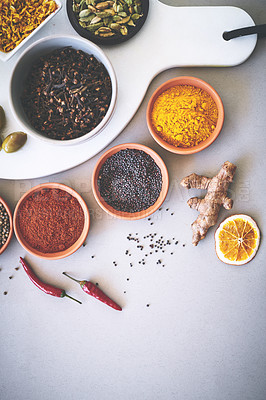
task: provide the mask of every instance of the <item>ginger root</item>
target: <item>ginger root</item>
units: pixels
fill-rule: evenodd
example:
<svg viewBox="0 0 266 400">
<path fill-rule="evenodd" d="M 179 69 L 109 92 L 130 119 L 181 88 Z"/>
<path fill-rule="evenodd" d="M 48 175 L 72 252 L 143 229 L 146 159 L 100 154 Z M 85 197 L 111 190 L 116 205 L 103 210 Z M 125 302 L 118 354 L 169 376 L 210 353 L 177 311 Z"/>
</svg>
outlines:
<svg viewBox="0 0 266 400">
<path fill-rule="evenodd" d="M 204 239 L 209 228 L 217 223 L 219 211 L 222 205 L 226 209 L 231 209 L 234 201 L 227 196 L 227 192 L 229 185 L 232 181 L 236 170 L 236 166 L 228 161 L 223 164 L 223 165 L 218 174 L 212 178 L 206 178 L 208 177 L 198 175 L 194 173 L 184 178 L 180 183 L 185 188 L 207 189 L 207 194 L 202 200 L 197 197 L 190 198 L 187 203 L 190 207 L 199 211 L 199 217 L 191 224 L 193 233 L 192 242 L 196 247 L 200 240 Z"/>
</svg>

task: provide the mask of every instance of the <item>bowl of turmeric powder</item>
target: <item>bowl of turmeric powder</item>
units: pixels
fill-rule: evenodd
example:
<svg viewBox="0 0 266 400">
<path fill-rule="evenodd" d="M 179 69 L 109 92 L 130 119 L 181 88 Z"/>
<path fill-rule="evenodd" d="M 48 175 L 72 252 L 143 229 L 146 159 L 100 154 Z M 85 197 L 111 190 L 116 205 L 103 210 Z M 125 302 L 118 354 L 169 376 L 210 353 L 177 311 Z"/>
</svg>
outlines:
<svg viewBox="0 0 266 400">
<path fill-rule="evenodd" d="M 213 87 L 206 82 L 196 77 L 184 76 L 180 76 L 167 81 L 157 88 L 157 89 L 152 95 L 149 101 L 146 114 L 147 123 L 150 133 L 158 144 L 169 151 L 178 154 L 191 154 L 196 153 L 206 148 L 212 144 L 218 136 L 221 131 L 224 120 L 224 109 L 222 101 L 219 95 Z"/>
</svg>

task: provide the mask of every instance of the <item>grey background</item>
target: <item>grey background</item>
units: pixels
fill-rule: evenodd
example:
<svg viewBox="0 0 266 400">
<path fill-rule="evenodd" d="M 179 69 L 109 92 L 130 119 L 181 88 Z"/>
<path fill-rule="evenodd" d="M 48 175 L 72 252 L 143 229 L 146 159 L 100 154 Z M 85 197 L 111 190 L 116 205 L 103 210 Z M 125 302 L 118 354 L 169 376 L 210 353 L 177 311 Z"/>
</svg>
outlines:
<svg viewBox="0 0 266 400">
<path fill-rule="evenodd" d="M 66 172 L 40 179 L 24 181 L 0 181 L 0 192 L 12 208 L 27 189 L 41 182 L 56 181 L 70 185 L 83 195 L 91 211 L 91 227 L 86 246 L 67 259 L 49 262 L 32 257 L 27 257 L 41 278 L 67 290 L 69 294 L 82 300 L 82 307 L 66 299 L 58 300 L 41 293 L 29 282 L 22 269 L 16 271 L 19 256 L 25 256 L 25 252 L 13 238 L 11 245 L 0 258 L 0 312 L 1 326 L 0 391 L 2 400 L 69 399 L 115 400 L 119 399 L 148 400 L 265 400 L 266 396 L 266 283 L 264 230 L 265 226 L 265 143 L 266 110 L 265 91 L 266 39 L 261 39 L 249 59 L 241 65 L 233 68 L 178 68 L 163 72 L 154 79 L 139 110 L 127 127 L 110 146 L 131 141 L 139 142 L 150 146 L 162 156 L 168 168 L 171 182 L 169 192 L 162 211 L 154 214 L 151 219 L 134 222 L 115 220 L 103 213 L 93 198 L 90 181 L 93 168 L 100 154 L 82 165 Z M 192 75 L 206 80 L 218 91 L 224 103 L 226 117 L 222 133 L 211 147 L 198 154 L 185 157 L 167 153 L 151 139 L 146 125 L 145 113 L 149 97 L 161 83 L 178 75 Z M 213 176 L 227 159 L 237 165 L 237 173 L 229 192 L 235 203 L 232 212 L 221 210 L 219 222 L 232 213 L 245 213 L 254 217 L 261 229 L 262 237 L 260 249 L 252 262 L 240 268 L 225 265 L 217 259 L 214 249 L 214 227 L 196 249 L 192 246 L 190 225 L 198 214 L 186 206 L 186 199 L 201 194 L 193 190 L 189 193 L 179 187 L 179 181 L 191 172 Z M 143 255 L 126 237 L 128 233 L 139 234 L 140 238 L 151 232 L 179 240 L 179 245 L 160 256 L 151 255 L 144 266 L 137 264 Z M 89 279 L 96 282 L 123 306 L 123 313 L 117 313 L 90 298 L 61 274 L 64 270 L 81 279 Z M 266 23 L 266 2 L 257 0 L 249 1 L 169 1 L 164 3 L 181 6 L 218 5 L 236 5 L 247 11 L 257 24 Z M 165 265 L 164 269 L 156 264 L 157 258 L 162 258 Z M 132 253 L 131 259 L 124 254 L 127 248 Z"/>
</svg>

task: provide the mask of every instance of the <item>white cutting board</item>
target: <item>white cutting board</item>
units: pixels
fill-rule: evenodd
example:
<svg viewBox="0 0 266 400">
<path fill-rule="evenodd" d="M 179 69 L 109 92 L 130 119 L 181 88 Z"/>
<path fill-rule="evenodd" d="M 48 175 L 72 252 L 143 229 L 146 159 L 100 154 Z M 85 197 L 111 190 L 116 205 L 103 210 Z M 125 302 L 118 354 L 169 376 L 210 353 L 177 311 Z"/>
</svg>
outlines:
<svg viewBox="0 0 266 400">
<path fill-rule="evenodd" d="M 140 105 L 150 83 L 155 76 L 162 71 L 173 67 L 196 66 L 233 66 L 242 63 L 250 56 L 256 45 L 257 35 L 248 36 L 226 41 L 222 37 L 223 32 L 243 27 L 255 25 L 252 19 L 243 9 L 232 7 L 174 7 L 165 5 L 156 0 L 151 0 L 149 12 L 146 22 L 138 34 L 127 42 L 111 47 L 102 47 L 112 63 L 117 76 L 118 86 L 117 104 L 112 118 L 109 123 L 99 135 L 81 144 L 61 147 L 55 145 L 51 146 L 30 137 L 23 149 L 13 154 L 0 153 L 0 178 L 9 179 L 31 179 L 48 175 L 66 170 L 79 164 L 91 158 L 103 149 L 118 136 L 134 115 Z M 5 108 L 7 116 L 7 123 L 4 136 L 11 132 L 22 129 L 14 121 L 9 107 L 7 96 L 12 69 L 18 57 L 16 54 L 10 61 L 0 64 L 0 104 Z M 52 21 L 40 33 L 35 40 L 53 33 L 61 33 L 77 35 L 66 19 L 66 11 L 65 6 Z"/>
</svg>

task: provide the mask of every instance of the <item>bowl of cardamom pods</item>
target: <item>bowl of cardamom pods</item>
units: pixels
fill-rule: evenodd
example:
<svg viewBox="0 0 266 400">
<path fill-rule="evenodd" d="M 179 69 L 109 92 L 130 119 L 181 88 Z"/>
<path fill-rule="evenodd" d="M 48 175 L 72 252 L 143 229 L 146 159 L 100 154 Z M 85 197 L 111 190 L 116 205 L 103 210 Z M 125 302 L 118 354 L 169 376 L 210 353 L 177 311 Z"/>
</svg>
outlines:
<svg viewBox="0 0 266 400">
<path fill-rule="evenodd" d="M 1 254 L 5 251 L 9 244 L 11 240 L 13 233 L 13 224 L 12 213 L 9 207 L 2 197 L 0 197 L 0 254 Z"/>
<path fill-rule="evenodd" d="M 224 122 L 224 109 L 222 101 L 218 93 L 211 85 L 199 78 L 188 76 L 179 76 L 165 82 L 155 90 L 149 101 L 146 114 L 147 125 L 152 136 L 157 143 L 170 152 L 178 154 L 192 154 L 203 150 L 212 144 L 216 139 L 220 133 Z"/>
<path fill-rule="evenodd" d="M 67 0 L 67 12 L 69 20 L 73 27 L 79 35 L 99 45 L 112 45 L 122 43 L 130 39 L 137 34 L 144 24 L 148 14 L 149 6 L 149 0 L 110 0 L 106 1 L 98 0 Z"/>
</svg>

